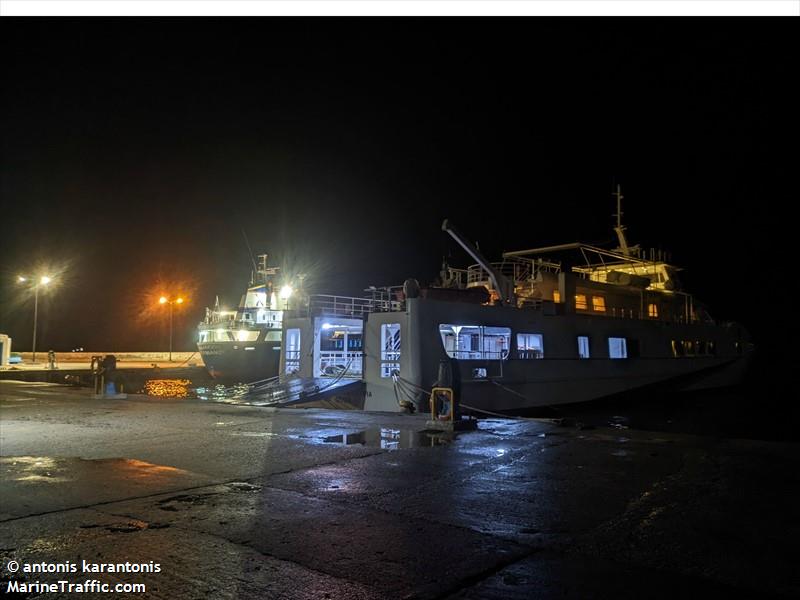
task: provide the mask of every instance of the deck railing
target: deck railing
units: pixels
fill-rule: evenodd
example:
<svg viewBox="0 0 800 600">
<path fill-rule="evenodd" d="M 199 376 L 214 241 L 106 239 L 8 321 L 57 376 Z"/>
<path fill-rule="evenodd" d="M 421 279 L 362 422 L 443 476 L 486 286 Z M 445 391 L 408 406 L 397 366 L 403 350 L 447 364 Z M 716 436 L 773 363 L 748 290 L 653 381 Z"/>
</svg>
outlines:
<svg viewBox="0 0 800 600">
<path fill-rule="evenodd" d="M 309 298 L 308 315 L 350 316 L 357 318 L 361 318 L 372 312 L 392 312 L 402 310 L 403 301 L 384 298 L 364 298 L 330 295 L 314 295 Z"/>
</svg>

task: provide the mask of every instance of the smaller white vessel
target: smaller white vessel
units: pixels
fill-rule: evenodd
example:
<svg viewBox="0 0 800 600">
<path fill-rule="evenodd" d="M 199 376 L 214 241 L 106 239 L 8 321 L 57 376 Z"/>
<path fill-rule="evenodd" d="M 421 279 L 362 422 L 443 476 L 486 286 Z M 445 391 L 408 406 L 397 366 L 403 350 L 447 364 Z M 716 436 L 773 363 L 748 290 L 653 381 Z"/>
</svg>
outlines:
<svg viewBox="0 0 800 600">
<path fill-rule="evenodd" d="M 220 308 L 218 298 L 213 308 L 207 308 L 205 318 L 198 326 L 198 349 L 208 371 L 212 377 L 230 382 L 252 382 L 278 376 L 281 350 L 283 313 L 297 297 L 297 293 L 289 283 L 279 284 L 279 268 L 267 266 L 268 254 L 257 256 L 258 262 L 246 292 L 235 310 L 224 310 Z"/>
</svg>

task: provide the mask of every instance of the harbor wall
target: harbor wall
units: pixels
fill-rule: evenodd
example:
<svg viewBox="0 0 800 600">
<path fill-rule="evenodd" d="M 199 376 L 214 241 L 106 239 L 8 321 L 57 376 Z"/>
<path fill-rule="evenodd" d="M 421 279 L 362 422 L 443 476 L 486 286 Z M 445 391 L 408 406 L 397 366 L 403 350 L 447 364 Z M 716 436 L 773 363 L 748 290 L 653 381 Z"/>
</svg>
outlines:
<svg viewBox="0 0 800 600">
<path fill-rule="evenodd" d="M 93 351 L 89 352 L 56 352 L 56 362 L 61 363 L 89 363 L 92 356 L 114 354 L 119 362 L 165 362 L 169 360 L 169 352 L 136 352 L 114 351 Z M 178 363 L 190 361 L 202 365 L 202 358 L 198 352 L 178 352 L 172 351 L 172 363 Z M 47 351 L 37 351 L 37 363 L 47 362 Z M 30 363 L 32 359 L 32 352 L 21 352 L 20 354 L 24 363 Z"/>
</svg>

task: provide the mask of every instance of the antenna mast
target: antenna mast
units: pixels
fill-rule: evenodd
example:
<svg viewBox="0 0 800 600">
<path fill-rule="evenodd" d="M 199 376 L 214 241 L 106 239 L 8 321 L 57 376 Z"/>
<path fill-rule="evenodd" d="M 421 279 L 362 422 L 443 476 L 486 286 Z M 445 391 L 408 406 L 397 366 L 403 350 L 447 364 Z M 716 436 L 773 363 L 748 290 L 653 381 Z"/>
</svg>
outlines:
<svg viewBox="0 0 800 600">
<path fill-rule="evenodd" d="M 626 228 L 622 224 L 622 219 L 623 211 L 622 213 L 621 203 L 623 196 L 621 192 L 621 187 L 618 183 L 615 191 L 611 194 L 616 198 L 617 204 L 616 221 L 616 226 L 614 229 L 617 235 L 619 243 L 619 247 L 618 250 L 622 252 L 625 256 L 630 256 L 631 252 L 626 240 L 624 232 Z"/>
</svg>

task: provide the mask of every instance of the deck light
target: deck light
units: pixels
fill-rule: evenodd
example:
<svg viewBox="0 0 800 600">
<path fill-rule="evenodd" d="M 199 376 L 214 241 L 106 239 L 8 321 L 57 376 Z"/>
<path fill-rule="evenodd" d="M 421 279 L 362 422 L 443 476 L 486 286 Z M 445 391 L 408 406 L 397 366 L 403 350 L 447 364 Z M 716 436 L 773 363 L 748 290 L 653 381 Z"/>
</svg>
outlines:
<svg viewBox="0 0 800 600">
<path fill-rule="evenodd" d="M 176 303 L 181 304 L 185 301 L 184 300 L 182 297 L 178 297 L 176 300 Z"/>
<path fill-rule="evenodd" d="M 52 279 L 48 276 L 42 276 L 40 280 L 40 283 L 44 285 L 47 285 Z"/>
<path fill-rule="evenodd" d="M 280 299 L 286 300 L 287 299 L 292 295 L 293 291 L 292 287 L 289 285 L 284 285 L 280 290 L 280 291 L 279 295 Z"/>
<path fill-rule="evenodd" d="M 162 304 L 168 303 L 166 302 L 168 301 L 167 298 L 165 296 L 161 296 L 159 299 L 159 303 Z"/>
</svg>

